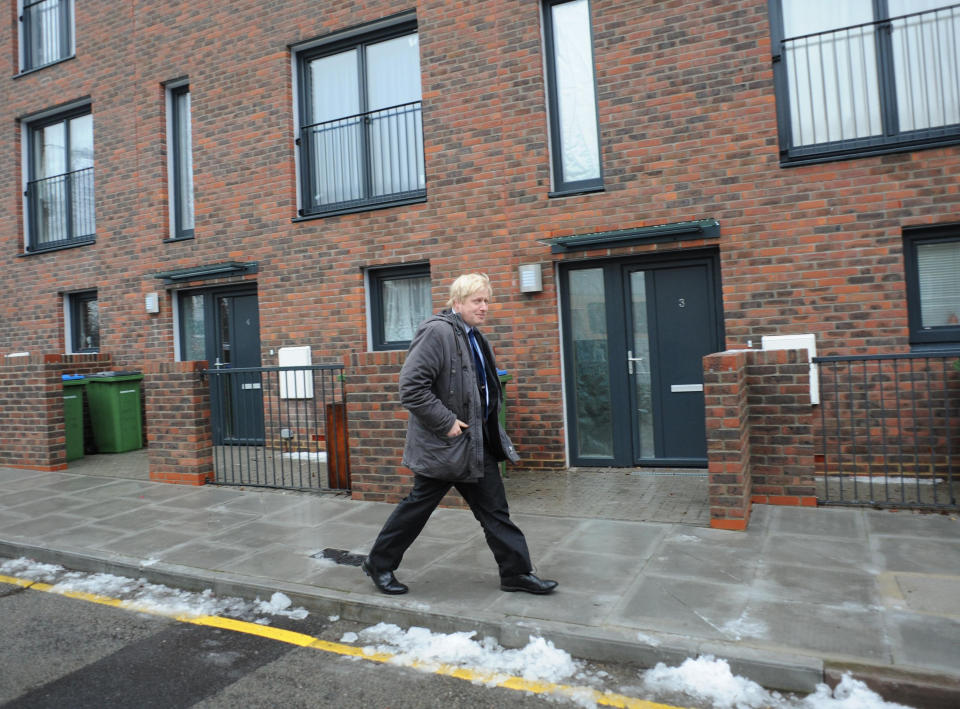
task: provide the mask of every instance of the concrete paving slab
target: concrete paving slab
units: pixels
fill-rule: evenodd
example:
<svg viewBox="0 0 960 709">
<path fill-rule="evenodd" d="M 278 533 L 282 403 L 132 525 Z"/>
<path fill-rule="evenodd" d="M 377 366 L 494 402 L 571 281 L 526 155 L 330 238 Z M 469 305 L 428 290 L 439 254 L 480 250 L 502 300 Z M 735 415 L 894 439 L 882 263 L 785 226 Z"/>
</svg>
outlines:
<svg viewBox="0 0 960 709">
<path fill-rule="evenodd" d="M 676 578 L 645 573 L 624 596 L 620 606 L 610 616 L 609 621 L 617 625 L 709 639 L 725 639 L 731 634 L 723 629 L 726 624 L 740 617 L 749 599 L 748 589 L 741 585 L 711 583 L 687 578 Z"/>
<path fill-rule="evenodd" d="M 893 612 L 889 619 L 892 634 L 897 635 L 892 643 L 893 661 L 910 667 L 940 670 L 956 675 L 960 674 L 960 619 L 944 618 L 932 615 L 898 612 Z"/>
<path fill-rule="evenodd" d="M 776 533 L 795 535 L 807 535 L 812 534 L 819 537 L 827 537 L 845 540 L 862 540 L 867 537 L 862 514 L 850 514 L 848 509 L 830 508 L 779 507 L 776 511 L 771 529 Z"/>
<path fill-rule="evenodd" d="M 808 535 L 802 536 L 779 533 L 770 533 L 766 538 L 763 553 L 764 557 L 774 559 L 778 562 L 822 568 L 853 569 L 871 567 L 873 563 L 873 552 L 867 540 L 852 541 Z"/>
<path fill-rule="evenodd" d="M 117 552 L 122 554 L 154 560 L 162 557 L 166 551 L 174 547 L 192 540 L 193 536 L 185 532 L 164 528 L 156 528 L 146 531 L 128 535 L 104 542 L 98 548 Z"/>
<path fill-rule="evenodd" d="M 881 570 L 890 571 L 919 572 L 937 572 L 949 570 L 960 573 L 960 536 L 954 541 L 885 535 L 876 535 L 874 541 Z"/>
<path fill-rule="evenodd" d="M 782 647 L 789 647 L 832 658 L 861 658 L 888 664 L 892 659 L 887 641 L 882 612 L 875 607 L 860 605 L 838 599 L 833 605 L 751 600 L 746 610 L 745 619 L 749 621 L 740 625 L 741 638 L 760 641 Z"/>
<path fill-rule="evenodd" d="M 761 560 L 753 586 L 759 597 L 768 600 L 789 598 L 793 601 L 812 603 L 834 603 L 846 601 L 863 605 L 878 603 L 878 589 L 875 575 L 856 569 L 812 568 L 808 566 L 783 564 Z"/>
<path fill-rule="evenodd" d="M 870 533 L 875 535 L 886 534 L 901 536 L 914 536 L 929 538 L 957 539 L 960 535 L 960 512 L 938 513 L 903 510 L 866 510 L 864 514 L 865 523 Z"/>
</svg>

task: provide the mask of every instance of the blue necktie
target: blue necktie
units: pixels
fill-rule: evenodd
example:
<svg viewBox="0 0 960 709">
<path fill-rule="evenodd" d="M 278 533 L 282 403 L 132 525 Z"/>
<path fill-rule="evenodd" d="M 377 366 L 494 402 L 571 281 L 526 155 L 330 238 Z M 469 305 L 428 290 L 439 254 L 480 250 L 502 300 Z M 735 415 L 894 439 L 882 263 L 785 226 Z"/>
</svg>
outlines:
<svg viewBox="0 0 960 709">
<path fill-rule="evenodd" d="M 484 419 L 486 418 L 487 402 L 486 374 L 479 348 L 473 328 L 468 333 L 477 373 L 478 386 L 480 391 L 484 409 Z"/>
</svg>

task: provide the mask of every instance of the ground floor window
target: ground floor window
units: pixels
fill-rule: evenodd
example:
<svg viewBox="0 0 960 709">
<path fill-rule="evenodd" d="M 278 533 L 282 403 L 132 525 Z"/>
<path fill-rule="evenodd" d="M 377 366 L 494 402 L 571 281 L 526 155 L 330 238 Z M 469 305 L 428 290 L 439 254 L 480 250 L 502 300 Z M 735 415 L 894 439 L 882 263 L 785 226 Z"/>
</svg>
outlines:
<svg viewBox="0 0 960 709">
<path fill-rule="evenodd" d="M 372 345 L 373 350 L 395 350 L 408 348 L 417 328 L 432 313 L 432 302 L 429 264 L 420 264 L 412 266 L 372 269 L 369 273 L 369 287 Z"/>
<path fill-rule="evenodd" d="M 68 328 L 69 333 L 68 340 L 71 345 L 71 353 L 99 353 L 100 345 L 99 313 L 97 291 L 89 291 L 80 293 L 70 294 L 67 298 Z"/>
<path fill-rule="evenodd" d="M 960 257 L 960 224 L 904 229 L 904 257 L 911 346 L 960 347 Z"/>
</svg>

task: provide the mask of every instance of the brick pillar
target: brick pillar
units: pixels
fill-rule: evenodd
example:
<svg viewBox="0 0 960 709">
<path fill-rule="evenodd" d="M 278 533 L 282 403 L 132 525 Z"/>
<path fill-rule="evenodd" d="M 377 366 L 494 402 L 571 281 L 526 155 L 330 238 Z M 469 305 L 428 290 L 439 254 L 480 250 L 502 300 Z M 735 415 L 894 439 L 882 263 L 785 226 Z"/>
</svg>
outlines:
<svg viewBox="0 0 960 709">
<path fill-rule="evenodd" d="M 147 434 L 150 479 L 155 481 L 195 485 L 201 485 L 213 479 L 213 445 L 210 418 L 209 385 L 200 373 L 208 367 L 205 361 L 179 362 L 150 363 L 144 366 L 144 392 L 146 416 L 150 423 Z"/>
<path fill-rule="evenodd" d="M 809 362 L 806 350 L 776 350 L 772 351 L 752 351 L 749 356 L 747 369 L 749 392 L 748 396 L 751 421 L 751 446 L 752 502 L 759 503 L 802 506 L 816 506 L 814 475 L 815 457 L 814 451 L 813 410 L 810 398 Z"/>
<path fill-rule="evenodd" d="M 46 354 L 0 359 L 0 411 L 4 412 L 0 420 L 0 466 L 46 471 L 67 469 L 62 375 L 66 373 L 87 374 L 110 369 L 112 360 L 109 354 L 81 355 Z"/>
<path fill-rule="evenodd" d="M 384 352 L 360 352 L 349 355 L 344 359 L 349 418 L 351 489 L 353 499 L 370 501 L 399 502 L 409 491 L 412 481 L 412 472 L 401 465 L 408 415 L 399 402 L 398 383 L 399 374 L 406 357 L 406 351 L 388 351 Z M 452 490 L 441 502 L 442 506 L 459 507 L 466 506 L 459 494 Z"/>
<path fill-rule="evenodd" d="M 747 393 L 747 377 L 746 366 L 749 350 L 719 352 L 704 357 L 704 387 L 708 454 L 709 496 L 711 527 L 738 530 L 746 529 L 749 518 L 751 501 L 751 468 L 750 423 Z"/>
</svg>

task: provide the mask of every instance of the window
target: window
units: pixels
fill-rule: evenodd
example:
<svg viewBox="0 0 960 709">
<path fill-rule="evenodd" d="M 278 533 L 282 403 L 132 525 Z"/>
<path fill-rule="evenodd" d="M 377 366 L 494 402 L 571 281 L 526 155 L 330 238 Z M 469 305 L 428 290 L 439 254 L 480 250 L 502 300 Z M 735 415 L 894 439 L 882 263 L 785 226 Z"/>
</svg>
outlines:
<svg viewBox="0 0 960 709">
<path fill-rule="evenodd" d="M 99 316 L 97 295 L 96 291 L 79 293 L 68 295 L 69 333 L 68 339 L 71 344 L 71 353 L 94 353 L 99 351 L 100 344 Z"/>
<path fill-rule="evenodd" d="M 425 170 L 422 131 L 419 45 L 415 22 L 410 21 L 383 29 L 376 33 L 331 40 L 298 54 L 300 115 L 301 123 L 298 136 L 301 203 L 300 216 L 352 211 L 401 202 L 422 201 L 426 194 Z"/>
<path fill-rule="evenodd" d="M 603 188 L 598 131 L 598 120 L 593 63 L 589 0 L 565 0 L 544 2 L 544 29 L 553 184 L 554 192 L 560 194 L 598 190 Z"/>
<path fill-rule="evenodd" d="M 27 72 L 63 60 L 73 54 L 73 0 L 22 0 L 20 22 L 21 72 Z"/>
<path fill-rule="evenodd" d="M 960 141 L 960 6 L 937 0 L 770 0 L 781 158 L 784 164 L 812 162 L 936 146 Z"/>
<path fill-rule="evenodd" d="M 904 229 L 904 258 L 911 345 L 925 345 L 943 347 L 960 347 L 960 223 L 948 225 L 909 229 Z"/>
<path fill-rule="evenodd" d="M 171 219 L 172 223 L 171 235 L 173 239 L 190 238 L 194 235 L 194 218 L 191 113 L 191 99 L 188 85 L 179 85 L 168 89 L 169 123 L 169 160 Z"/>
<path fill-rule="evenodd" d="M 25 192 L 27 223 L 26 251 L 38 251 L 92 242 L 95 236 L 93 119 L 88 106 L 69 113 L 27 124 L 27 183 Z"/>
<path fill-rule="evenodd" d="M 369 275 L 372 344 L 373 350 L 388 350 L 407 349 L 418 326 L 432 314 L 432 302 L 429 264 L 372 270 Z"/>
</svg>

